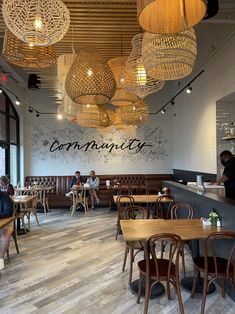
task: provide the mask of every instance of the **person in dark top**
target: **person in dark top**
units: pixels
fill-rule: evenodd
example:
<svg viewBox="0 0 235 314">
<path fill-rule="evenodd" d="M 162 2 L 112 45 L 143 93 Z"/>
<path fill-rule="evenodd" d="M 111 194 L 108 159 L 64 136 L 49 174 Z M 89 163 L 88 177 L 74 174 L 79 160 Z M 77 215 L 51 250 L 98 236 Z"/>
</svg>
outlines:
<svg viewBox="0 0 235 314">
<path fill-rule="evenodd" d="M 81 171 L 76 171 L 75 174 L 71 180 L 70 179 L 69 186 L 69 190 L 67 194 L 66 192 L 66 196 L 68 197 L 72 197 L 72 193 L 71 191 L 74 185 L 79 186 L 83 183 L 86 183 L 81 179 L 80 172 Z"/>
<path fill-rule="evenodd" d="M 8 180 L 7 176 L 1 176 L 0 179 L 0 191 L 5 192 L 9 195 L 12 196 L 10 195 L 14 195 L 14 189 L 12 185 L 12 184 L 9 183 L 9 178 Z"/>
<path fill-rule="evenodd" d="M 13 231 L 13 225 L 8 225 L 4 228 L 0 230 L 0 269 L 1 271 L 4 267 L 4 256 L 7 251 L 9 247 L 10 239 L 10 237 Z M 5 219 L 3 218 L 11 217 L 13 214 L 13 203 L 10 198 L 8 194 L 5 192 L 0 191 L 0 219 Z"/>
<path fill-rule="evenodd" d="M 217 184 L 219 184 L 223 183 L 225 187 L 225 195 L 227 198 L 234 199 L 235 201 L 235 158 L 230 151 L 225 150 L 220 154 L 220 158 L 221 162 L 224 167 L 224 171 L 222 176 L 217 182 Z"/>
</svg>

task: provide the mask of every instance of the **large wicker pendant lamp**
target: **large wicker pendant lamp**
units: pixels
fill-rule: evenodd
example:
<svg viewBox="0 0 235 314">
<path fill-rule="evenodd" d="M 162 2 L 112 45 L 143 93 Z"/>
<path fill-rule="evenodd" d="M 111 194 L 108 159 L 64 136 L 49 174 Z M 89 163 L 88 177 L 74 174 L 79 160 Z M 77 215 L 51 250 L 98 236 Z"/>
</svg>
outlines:
<svg viewBox="0 0 235 314">
<path fill-rule="evenodd" d="M 59 0 L 3 0 L 2 12 L 4 20 L 7 26 L 12 33 L 21 40 L 28 43 L 40 46 L 49 46 L 61 40 L 68 30 L 70 22 L 70 17 L 69 12 L 63 1 Z"/>
<path fill-rule="evenodd" d="M 7 29 L 6 28 L 4 39 L 2 53 L 2 57 L 8 62 L 17 66 L 25 68 L 45 68 L 53 66 L 56 62 L 56 55 L 54 46 L 43 47 L 39 46 L 31 46 L 20 40 Z"/>
<path fill-rule="evenodd" d="M 164 35 L 156 34 L 145 32 L 144 34 L 142 46 L 142 57 L 147 74 L 153 78 L 158 78 L 164 80 L 173 80 L 178 79 L 184 77 L 188 75 L 192 72 L 195 62 L 197 54 L 197 48 L 196 37 L 194 29 L 192 29 L 180 33 L 169 35 Z"/>
<path fill-rule="evenodd" d="M 109 120 L 109 122 L 107 126 L 102 126 L 97 128 L 97 130 L 101 132 L 102 133 L 113 133 L 113 127 L 115 116 L 115 111 L 114 111 L 110 109 L 106 109 L 105 112 L 108 116 Z"/>
<path fill-rule="evenodd" d="M 163 80 L 155 79 L 151 78 L 146 72 L 142 58 L 142 46 L 143 34 L 139 33 L 133 37 L 132 42 L 132 50 L 130 55 L 127 60 L 124 70 L 122 74 L 122 80 L 121 84 L 125 90 L 131 93 L 136 95 L 141 98 L 143 98 L 149 94 L 155 92 L 159 90 L 163 87 L 165 82 Z"/>
<path fill-rule="evenodd" d="M 77 108 L 77 124 L 84 127 L 96 128 L 101 127 L 105 127 L 109 126 L 109 117 L 105 110 L 100 107 L 102 106 L 100 106 L 88 104 L 86 105 L 78 105 Z"/>
<path fill-rule="evenodd" d="M 144 101 L 142 100 L 138 102 L 131 105 L 121 107 L 116 110 L 119 111 L 122 121 L 123 124 L 129 126 L 129 125 L 136 126 L 142 125 L 143 123 L 147 121 L 149 113 L 149 111 L 147 103 Z"/>
<path fill-rule="evenodd" d="M 171 34 L 181 32 L 191 28 L 202 20 L 205 15 L 207 8 L 207 0 L 137 0 L 137 14 L 140 25 L 144 30 L 152 33 L 167 34 Z"/>
<path fill-rule="evenodd" d="M 77 103 L 82 104 L 89 104 L 93 105 L 98 104 L 104 104 L 108 103 L 115 93 L 116 87 L 115 79 L 111 70 L 105 62 L 99 53 L 94 50 L 88 50 L 84 49 L 79 52 L 75 60 L 70 69 L 66 79 L 65 85 L 67 93 L 72 100 Z"/>
<path fill-rule="evenodd" d="M 126 124 L 125 125 L 122 119 L 122 113 L 120 109 L 122 108 L 118 108 L 117 110 L 116 108 L 114 119 L 114 126 L 117 131 L 122 131 L 127 129 L 129 127 Z"/>
<path fill-rule="evenodd" d="M 135 102 L 137 102 L 141 99 L 136 95 L 132 94 L 128 92 L 123 89 L 118 89 L 113 97 L 111 101 L 112 105 L 120 107 L 128 105 L 130 105 Z"/>
</svg>

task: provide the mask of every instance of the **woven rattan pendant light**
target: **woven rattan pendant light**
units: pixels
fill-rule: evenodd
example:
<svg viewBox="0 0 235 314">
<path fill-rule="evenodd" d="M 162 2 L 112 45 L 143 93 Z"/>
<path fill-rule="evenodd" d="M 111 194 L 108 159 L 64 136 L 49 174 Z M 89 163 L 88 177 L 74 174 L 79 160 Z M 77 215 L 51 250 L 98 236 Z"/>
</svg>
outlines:
<svg viewBox="0 0 235 314">
<path fill-rule="evenodd" d="M 130 105 L 135 102 L 137 102 L 141 99 L 136 95 L 132 94 L 128 92 L 123 89 L 118 89 L 115 94 L 111 101 L 112 105 L 120 107 L 128 105 Z"/>
<path fill-rule="evenodd" d="M 60 105 L 59 105 L 57 109 L 57 113 L 60 114 L 70 122 L 76 122 L 77 120 L 76 112 L 73 107 L 70 107 L 64 103 Z"/>
<path fill-rule="evenodd" d="M 121 57 L 123 56 L 119 57 L 113 58 L 108 61 L 108 64 L 111 69 L 115 79 L 116 83 L 116 88 L 117 90 L 122 88 L 121 81 L 122 83 L 122 73 L 125 66 L 126 60 L 127 62 L 127 57 Z"/>
<path fill-rule="evenodd" d="M 4 0 L 3 2 L 2 11 L 4 20 L 8 28 L 16 37 L 25 42 L 40 46 L 46 46 L 54 44 L 63 38 L 69 28 L 70 20 L 69 12 L 63 1 L 59 0 Z"/>
<path fill-rule="evenodd" d="M 88 104 L 86 105 L 78 105 L 77 112 L 77 124 L 84 127 L 96 128 L 101 127 L 105 127 L 109 126 L 109 117 L 105 110 L 100 107 L 102 106 L 100 106 Z"/>
<path fill-rule="evenodd" d="M 165 34 L 169 34 L 181 32 L 191 28 L 202 20 L 206 12 L 207 6 L 207 0 L 137 0 L 137 14 L 140 25 L 144 30 L 153 33 Z"/>
<path fill-rule="evenodd" d="M 66 79 L 65 85 L 67 93 L 72 100 L 80 104 L 103 104 L 108 103 L 113 96 L 116 89 L 116 85 L 114 77 L 110 68 L 105 62 L 99 53 L 94 50 L 88 50 L 84 49 L 79 52 L 72 66 L 71 67 Z"/>
<path fill-rule="evenodd" d="M 110 109 L 105 109 L 105 113 L 108 115 L 109 121 L 108 125 L 104 127 L 105 126 L 99 127 L 96 129 L 102 133 L 113 133 L 114 129 L 114 123 L 115 115 L 115 111 L 114 111 Z"/>
<path fill-rule="evenodd" d="M 60 55 L 57 59 L 57 76 L 60 82 L 64 85 L 65 85 L 65 83 L 66 77 L 74 61 L 75 61 L 76 55 L 75 53 L 65 53 L 67 54 Z"/>
<path fill-rule="evenodd" d="M 43 47 L 39 46 L 34 46 L 32 47 L 24 42 L 20 40 L 8 30 L 6 28 L 4 39 L 2 53 L 2 57 L 8 62 L 15 65 L 25 68 L 45 68 L 53 66 L 56 62 L 56 55 L 54 46 Z"/>
<path fill-rule="evenodd" d="M 122 81 L 121 83 L 124 89 L 131 93 L 143 98 L 149 94 L 155 92 L 159 90 L 163 87 L 165 82 L 163 80 L 155 79 L 151 78 L 146 72 L 143 62 L 142 57 L 142 46 L 143 34 L 141 33 L 134 36 L 132 40 L 132 50 L 130 55 L 127 60 L 122 76 Z"/>
<path fill-rule="evenodd" d="M 173 80 L 178 79 L 184 77 L 188 75 L 192 72 L 195 62 L 197 54 L 197 48 L 196 37 L 194 29 L 191 29 L 180 33 L 169 35 L 164 35 L 154 34 L 146 32 L 144 34 L 142 46 L 142 57 L 146 71 L 148 75 L 154 78 L 158 78 L 164 80 Z"/>
<path fill-rule="evenodd" d="M 138 102 L 131 105 L 125 106 L 118 108 L 118 109 L 120 112 L 121 117 L 124 124 L 130 126 L 128 125 L 138 126 L 142 124 L 147 121 L 149 112 L 148 106 L 146 102 L 142 100 Z"/>
<path fill-rule="evenodd" d="M 114 126 L 117 131 L 122 131 L 127 129 L 129 127 L 123 123 L 122 116 L 121 108 L 117 108 L 115 112 L 114 121 Z"/>
</svg>

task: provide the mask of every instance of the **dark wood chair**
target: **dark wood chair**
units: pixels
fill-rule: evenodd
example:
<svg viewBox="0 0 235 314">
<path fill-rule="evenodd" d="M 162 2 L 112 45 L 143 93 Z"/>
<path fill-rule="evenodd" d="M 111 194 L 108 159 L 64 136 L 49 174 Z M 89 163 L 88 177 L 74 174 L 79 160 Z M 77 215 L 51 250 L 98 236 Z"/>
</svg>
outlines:
<svg viewBox="0 0 235 314">
<path fill-rule="evenodd" d="M 142 242 L 140 241 L 126 241 L 125 248 L 123 265 L 122 270 L 123 271 L 125 270 L 126 262 L 128 254 L 129 252 L 130 254 L 130 261 L 129 280 L 129 284 L 131 284 L 132 280 L 133 265 L 135 257 L 138 253 L 144 250 L 144 246 Z M 148 217 L 148 210 L 149 209 L 138 206 L 132 206 L 125 208 L 123 212 L 123 219 L 127 220 L 138 219 L 147 219 Z"/>
<path fill-rule="evenodd" d="M 11 235 L 14 241 L 15 247 L 17 254 L 21 253 L 19 251 L 19 250 L 17 238 L 16 220 L 14 220 L 13 223 L 13 230 Z M 6 254 L 7 252 L 7 259 L 9 263 L 10 261 L 10 254 L 9 249 L 8 247 Z"/>
<path fill-rule="evenodd" d="M 118 238 L 119 233 L 120 235 L 121 229 L 120 220 L 123 219 L 123 212 L 126 207 L 133 206 L 134 204 L 134 198 L 130 195 L 119 195 L 117 198 L 116 202 L 117 206 L 117 214 L 116 235 L 115 239 L 117 240 Z M 124 201 L 126 202 L 123 202 Z"/>
<path fill-rule="evenodd" d="M 179 278 L 179 255 L 182 248 L 182 242 L 180 237 L 174 234 L 166 233 L 162 234 L 158 234 L 154 235 L 147 239 L 146 244 L 146 259 L 138 262 L 139 274 L 139 287 L 137 299 L 137 303 L 140 303 L 141 290 L 144 278 L 146 278 L 145 289 L 145 297 L 144 314 L 147 314 L 148 310 L 148 305 L 152 287 L 160 281 L 165 281 L 168 299 L 171 299 L 170 290 L 170 282 L 174 286 L 178 299 L 181 314 L 184 313 L 184 310 L 181 296 Z M 159 246 L 162 242 L 166 243 L 169 248 L 169 255 L 167 259 L 159 258 L 156 253 Z M 153 283 L 150 282 L 153 280 Z"/>
<path fill-rule="evenodd" d="M 171 207 L 171 219 L 181 219 L 179 218 L 188 219 L 193 219 L 194 215 L 194 210 L 189 204 L 181 203 L 177 203 Z M 187 244 L 192 254 L 192 241 L 183 241 L 184 245 L 180 254 L 182 258 L 182 264 L 184 277 L 186 277 L 185 261 L 184 256 L 184 246 Z"/>
<path fill-rule="evenodd" d="M 156 209 L 154 214 L 153 212 L 153 218 L 167 219 L 170 218 L 170 213 L 172 205 L 173 207 L 174 202 L 174 198 L 173 196 L 168 194 L 164 194 L 164 195 L 159 196 L 156 203 Z"/>
<path fill-rule="evenodd" d="M 235 250 L 235 232 L 215 232 L 208 236 L 204 241 L 203 257 L 198 257 L 193 259 L 194 265 L 194 282 L 191 295 L 192 299 L 194 297 L 196 284 L 196 279 L 199 272 L 204 272 L 204 280 L 203 293 L 201 307 L 201 314 L 204 314 L 205 309 L 206 297 L 208 289 L 211 283 L 217 279 L 221 279 L 222 297 L 225 297 L 225 290 L 224 288 L 225 280 L 229 282 L 235 290 L 235 272 L 234 265 L 232 261 L 234 256 Z M 216 256 L 216 246 L 220 240 L 231 240 L 231 248 L 228 252 L 228 259 Z M 211 279 L 208 282 L 208 277 Z"/>
</svg>

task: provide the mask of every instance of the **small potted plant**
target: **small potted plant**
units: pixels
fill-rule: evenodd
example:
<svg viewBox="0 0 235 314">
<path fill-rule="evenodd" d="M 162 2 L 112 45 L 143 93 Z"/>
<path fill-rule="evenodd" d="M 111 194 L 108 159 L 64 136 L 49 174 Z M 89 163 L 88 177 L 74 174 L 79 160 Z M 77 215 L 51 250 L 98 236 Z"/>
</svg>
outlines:
<svg viewBox="0 0 235 314">
<path fill-rule="evenodd" d="M 219 219 L 219 215 L 213 210 L 209 215 L 209 220 L 211 223 L 211 225 L 217 226 L 217 223 Z"/>
</svg>

